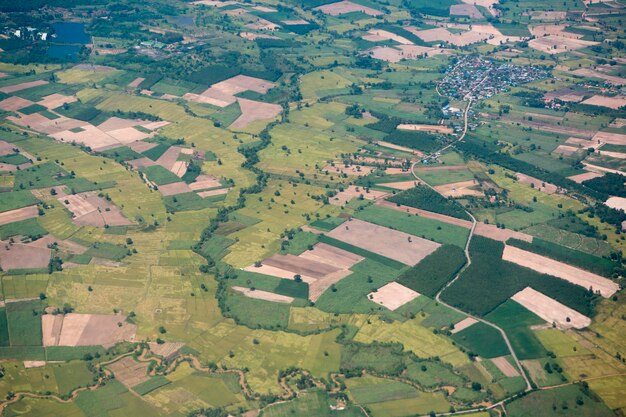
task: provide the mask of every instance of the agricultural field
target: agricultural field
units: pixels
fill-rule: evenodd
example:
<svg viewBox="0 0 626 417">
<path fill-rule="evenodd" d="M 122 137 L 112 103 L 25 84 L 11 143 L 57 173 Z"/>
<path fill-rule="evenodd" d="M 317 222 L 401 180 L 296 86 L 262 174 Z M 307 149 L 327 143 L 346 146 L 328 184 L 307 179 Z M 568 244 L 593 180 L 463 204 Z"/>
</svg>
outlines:
<svg viewBox="0 0 626 417">
<path fill-rule="evenodd" d="M 518 0 L 257 0 L 33 1 L 0 5 L 0 416 L 342 417 L 495 416 L 623 416 L 626 412 L 626 324 L 626 257 L 626 42 L 623 0 Z"/>
</svg>

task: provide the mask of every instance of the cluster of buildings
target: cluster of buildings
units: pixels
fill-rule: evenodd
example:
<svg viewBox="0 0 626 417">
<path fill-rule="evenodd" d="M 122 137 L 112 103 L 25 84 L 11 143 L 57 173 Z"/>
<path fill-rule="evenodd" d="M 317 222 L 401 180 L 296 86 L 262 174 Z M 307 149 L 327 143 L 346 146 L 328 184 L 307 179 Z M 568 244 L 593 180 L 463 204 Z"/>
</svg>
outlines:
<svg viewBox="0 0 626 417">
<path fill-rule="evenodd" d="M 534 66 L 519 66 L 507 63 L 500 63 L 474 56 L 466 56 L 459 59 L 447 72 L 446 76 L 439 86 L 440 93 L 452 98 L 465 100 L 489 98 L 500 92 L 507 91 L 512 87 L 548 77 L 549 73 L 545 68 Z"/>
<path fill-rule="evenodd" d="M 0 36 L 6 39 L 15 38 L 22 40 L 33 41 L 40 40 L 44 41 L 48 40 L 49 34 L 46 32 L 41 31 L 33 27 L 28 26 L 26 27 L 21 27 L 15 28 L 5 27 Z"/>
</svg>

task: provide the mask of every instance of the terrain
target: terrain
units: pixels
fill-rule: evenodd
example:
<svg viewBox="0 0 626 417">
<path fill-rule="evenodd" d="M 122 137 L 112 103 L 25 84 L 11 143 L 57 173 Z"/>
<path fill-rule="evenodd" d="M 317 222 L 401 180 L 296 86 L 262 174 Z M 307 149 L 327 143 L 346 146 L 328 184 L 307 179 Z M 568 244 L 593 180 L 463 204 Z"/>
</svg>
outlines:
<svg viewBox="0 0 626 417">
<path fill-rule="evenodd" d="M 261 0 L 137 1 L 30 0 L 17 4 L 0 4 L 0 275 L 0 416 L 341 416 L 390 417 L 452 415 L 479 416 L 623 416 L 626 412 L 626 299 L 623 293 L 626 211 L 626 5 L 623 1 L 445 0 Z"/>
</svg>

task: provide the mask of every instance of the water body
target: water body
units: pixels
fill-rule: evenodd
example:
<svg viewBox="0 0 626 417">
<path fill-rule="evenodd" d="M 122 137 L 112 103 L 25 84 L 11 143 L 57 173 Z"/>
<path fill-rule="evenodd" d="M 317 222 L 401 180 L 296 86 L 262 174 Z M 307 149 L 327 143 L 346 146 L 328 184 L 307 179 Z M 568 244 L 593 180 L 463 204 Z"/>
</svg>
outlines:
<svg viewBox="0 0 626 417">
<path fill-rule="evenodd" d="M 80 47 L 75 45 L 50 45 L 47 51 L 48 57 L 64 60 L 68 59 L 73 60 L 77 59 Z"/>
<path fill-rule="evenodd" d="M 52 25 L 57 38 L 51 38 L 52 42 L 78 44 L 87 44 L 91 43 L 91 38 L 85 31 L 85 27 L 84 23 L 68 22 L 58 23 Z"/>
<path fill-rule="evenodd" d="M 176 24 L 184 26 L 193 26 L 195 22 L 193 16 L 178 15 L 180 16 L 175 16 L 173 19 Z"/>
</svg>

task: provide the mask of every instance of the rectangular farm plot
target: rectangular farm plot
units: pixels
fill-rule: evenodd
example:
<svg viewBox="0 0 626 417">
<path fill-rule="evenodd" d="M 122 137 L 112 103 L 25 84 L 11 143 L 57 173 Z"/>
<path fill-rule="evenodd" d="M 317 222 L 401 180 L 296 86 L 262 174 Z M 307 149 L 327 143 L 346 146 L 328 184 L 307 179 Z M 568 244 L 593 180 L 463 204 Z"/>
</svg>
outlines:
<svg viewBox="0 0 626 417">
<path fill-rule="evenodd" d="M 356 219 L 352 219 L 328 233 L 328 236 L 341 241 L 412 266 L 416 264 L 438 248 L 440 244 L 405 233 L 394 230 Z"/>
<path fill-rule="evenodd" d="M 148 375 L 149 362 L 138 362 L 134 360 L 132 356 L 127 356 L 107 366 L 114 374 L 116 379 L 129 388 L 131 388 L 150 379 Z"/>
<path fill-rule="evenodd" d="M 86 192 L 73 195 L 69 195 L 62 197 L 58 197 L 58 200 L 69 210 L 73 213 L 73 222 L 80 225 L 85 225 L 97 227 L 114 226 L 129 226 L 135 223 L 126 218 L 118 207 L 99 196 L 94 192 Z"/>
<path fill-rule="evenodd" d="M 374 302 L 391 310 L 394 311 L 403 305 L 420 296 L 420 294 L 396 282 L 392 282 L 380 288 L 375 292 L 368 294 L 368 298 Z"/>
<path fill-rule="evenodd" d="M 247 297 L 257 299 L 281 303 L 289 304 L 294 301 L 293 297 L 282 295 L 266 291 L 242 287 L 234 286 L 233 285 L 232 289 L 242 294 Z"/>
<path fill-rule="evenodd" d="M 39 212 L 36 204 L 31 206 L 25 207 L 13 210 L 0 213 L 0 225 L 3 225 L 15 222 L 37 217 Z"/>
<path fill-rule="evenodd" d="M 457 333 L 469 327 L 478 322 L 477 320 L 471 317 L 467 317 L 462 320 L 454 325 L 454 327 L 451 331 L 452 335 L 453 334 Z"/>
<path fill-rule="evenodd" d="M 319 10 L 328 15 L 335 16 L 356 12 L 360 12 L 372 16 L 378 16 L 383 14 L 382 12 L 375 9 L 348 1 L 340 1 L 335 3 L 327 4 L 317 7 L 313 10 Z"/>
<path fill-rule="evenodd" d="M 619 285 L 611 280 L 592 273 L 540 255 L 511 246 L 505 245 L 502 257 L 502 259 L 533 270 L 537 272 L 554 276 L 585 288 L 593 288 L 593 290 L 600 293 L 603 297 L 607 298 L 611 296 L 619 290 Z"/>
<path fill-rule="evenodd" d="M 112 346 L 121 341 L 133 341 L 136 333 L 137 326 L 126 322 L 126 317 L 118 315 L 107 315 L 70 313 L 70 314 L 54 316 L 45 314 L 42 318 L 42 329 L 44 346 L 92 346 L 101 345 L 107 348 Z M 61 321 L 56 317 L 62 317 Z"/>
<path fill-rule="evenodd" d="M 0 267 L 5 271 L 20 269 L 26 269 L 47 268 L 51 257 L 51 250 L 46 247 L 40 247 L 32 242 L 27 244 L 17 243 L 11 243 L 3 241 L 0 246 Z"/>
<path fill-rule="evenodd" d="M 591 325 L 591 319 L 539 292 L 529 287 L 527 287 L 510 298 L 515 301 L 549 323 L 555 323 L 561 328 L 574 328 L 581 329 Z"/>
<path fill-rule="evenodd" d="M 300 275 L 301 279 L 309 285 L 309 300 L 316 301 L 330 286 L 353 273 L 348 269 L 365 258 L 360 256 L 324 243 L 318 243 L 313 248 L 297 256 L 276 254 L 262 262 L 261 266 L 251 266 L 244 268 L 244 270 L 273 276 L 286 279 L 294 279 L 296 275 Z"/>
</svg>

